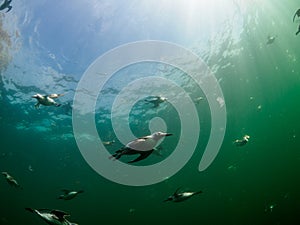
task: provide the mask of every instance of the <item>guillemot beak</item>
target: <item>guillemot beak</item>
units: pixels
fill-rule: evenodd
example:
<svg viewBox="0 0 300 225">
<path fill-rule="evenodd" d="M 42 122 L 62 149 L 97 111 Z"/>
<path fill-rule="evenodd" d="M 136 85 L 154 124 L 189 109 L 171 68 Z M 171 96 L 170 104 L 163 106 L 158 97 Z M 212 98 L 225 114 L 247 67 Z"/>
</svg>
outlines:
<svg viewBox="0 0 300 225">
<path fill-rule="evenodd" d="M 165 133 L 164 137 L 165 136 L 170 136 L 174 134 L 170 133 Z"/>
<path fill-rule="evenodd" d="M 33 95 L 32 98 L 37 98 L 37 95 Z"/>
</svg>

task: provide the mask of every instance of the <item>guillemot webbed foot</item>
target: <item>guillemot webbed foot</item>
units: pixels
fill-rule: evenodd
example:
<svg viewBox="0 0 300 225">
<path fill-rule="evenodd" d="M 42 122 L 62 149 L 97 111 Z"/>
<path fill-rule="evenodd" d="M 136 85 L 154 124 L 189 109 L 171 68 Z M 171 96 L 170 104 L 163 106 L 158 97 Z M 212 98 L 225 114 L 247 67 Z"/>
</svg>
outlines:
<svg viewBox="0 0 300 225">
<path fill-rule="evenodd" d="M 298 9 L 295 13 L 293 19 L 293 23 L 297 15 L 297 17 L 300 17 L 300 9 Z"/>
<path fill-rule="evenodd" d="M 6 13 L 10 11 L 12 8 L 12 6 L 10 4 L 12 0 L 5 0 L 3 4 L 0 6 L 0 10 L 4 10 L 5 8 L 9 9 L 6 11 Z"/>
<path fill-rule="evenodd" d="M 298 31 L 296 33 L 297 36 L 300 32 L 300 26 L 299 24 Z"/>
</svg>

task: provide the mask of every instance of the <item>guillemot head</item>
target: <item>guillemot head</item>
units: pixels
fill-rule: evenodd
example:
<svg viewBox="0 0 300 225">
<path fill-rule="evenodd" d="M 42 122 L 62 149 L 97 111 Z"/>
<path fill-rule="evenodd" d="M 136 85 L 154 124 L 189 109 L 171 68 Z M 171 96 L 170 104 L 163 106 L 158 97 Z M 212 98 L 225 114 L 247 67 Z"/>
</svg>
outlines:
<svg viewBox="0 0 300 225">
<path fill-rule="evenodd" d="M 2 172 L 3 175 L 6 176 L 9 174 L 6 172 Z"/>
<path fill-rule="evenodd" d="M 152 134 L 152 138 L 156 140 L 158 140 L 166 136 L 170 136 L 173 134 L 169 133 L 160 132 L 156 132 Z"/>
</svg>

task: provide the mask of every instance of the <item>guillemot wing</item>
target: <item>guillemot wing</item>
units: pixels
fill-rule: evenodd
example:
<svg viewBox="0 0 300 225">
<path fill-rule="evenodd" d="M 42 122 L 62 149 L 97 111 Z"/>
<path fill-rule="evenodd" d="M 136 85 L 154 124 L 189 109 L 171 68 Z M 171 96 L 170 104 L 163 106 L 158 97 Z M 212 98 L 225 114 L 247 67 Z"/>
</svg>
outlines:
<svg viewBox="0 0 300 225">
<path fill-rule="evenodd" d="M 153 149 L 149 151 L 140 152 L 140 156 L 133 160 L 128 162 L 128 163 L 132 163 L 140 161 L 146 158 L 151 155 L 151 154 L 153 151 Z"/>
<path fill-rule="evenodd" d="M 147 141 L 150 140 L 151 140 L 151 136 L 144 136 L 146 137 L 142 137 L 134 140 L 128 143 L 126 146 L 127 147 L 131 149 L 133 149 L 139 151 L 148 151 L 150 150 L 155 146 L 148 148 L 150 146 L 146 147 L 148 145 Z"/>
<path fill-rule="evenodd" d="M 58 219 L 60 221 L 64 221 L 66 216 L 70 216 L 71 215 L 63 211 L 57 210 L 51 210 L 51 213 L 55 215 Z"/>
<path fill-rule="evenodd" d="M 125 147 L 139 152 L 144 151 L 153 151 L 160 139 L 163 137 L 172 135 L 172 134 L 160 132 L 156 132 L 150 135 L 144 136 L 127 143 Z"/>
<path fill-rule="evenodd" d="M 177 188 L 173 195 L 173 196 L 177 196 L 179 192 L 180 189 L 182 189 L 182 187 L 178 187 L 180 188 Z"/>
<path fill-rule="evenodd" d="M 47 95 L 48 97 L 53 99 L 56 98 L 63 96 L 65 95 L 63 94 L 51 94 Z"/>
<path fill-rule="evenodd" d="M 67 189 L 64 189 L 60 190 L 66 194 L 67 194 L 72 191 Z"/>
</svg>

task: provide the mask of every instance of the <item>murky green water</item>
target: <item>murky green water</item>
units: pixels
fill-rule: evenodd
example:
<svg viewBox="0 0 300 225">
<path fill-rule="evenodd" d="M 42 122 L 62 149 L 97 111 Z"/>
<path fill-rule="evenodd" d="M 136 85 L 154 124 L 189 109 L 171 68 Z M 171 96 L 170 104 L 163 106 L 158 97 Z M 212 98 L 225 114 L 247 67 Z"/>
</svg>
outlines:
<svg viewBox="0 0 300 225">
<path fill-rule="evenodd" d="M 13 9 L 7 13 L 0 11 L 0 63 L 1 82 L 0 133 L 1 137 L 0 160 L 0 170 L 9 172 L 20 184 L 23 189 L 11 188 L 2 176 L 0 182 L 0 224 L 6 225 L 27 224 L 46 224 L 42 220 L 24 210 L 24 207 L 58 209 L 71 213 L 70 221 L 80 224 L 237 224 L 299 224 L 300 197 L 299 192 L 300 153 L 299 148 L 300 124 L 299 120 L 300 72 L 300 36 L 296 36 L 300 18 L 292 21 L 293 15 L 300 6 L 297 1 L 215 1 L 188 1 L 184 3 L 177 1 L 130 1 L 122 3 L 118 1 L 67 2 L 61 1 L 20 2 L 12 1 Z M 84 72 L 97 57 L 122 44 L 143 40 L 160 40 L 175 43 L 197 54 L 207 65 L 215 76 L 223 92 L 226 110 L 227 125 L 223 144 L 215 160 L 205 171 L 199 172 L 198 165 L 211 134 L 211 111 L 205 94 L 185 72 L 172 66 L 154 62 L 146 62 L 130 65 L 116 72 L 105 86 L 97 100 L 95 118 L 97 131 L 103 141 L 116 140 L 108 149 L 111 154 L 123 146 L 115 135 L 111 119 L 111 108 L 115 99 L 125 87 L 135 80 L 154 75 L 175 81 L 193 100 L 200 120 L 200 134 L 196 151 L 186 165 L 175 175 L 157 184 L 139 187 L 121 185 L 108 180 L 96 173 L 83 158 L 74 137 L 72 121 L 73 99 L 77 85 Z M 175 96 L 154 109 L 141 98 L 132 108 L 129 115 L 130 128 L 137 137 L 150 134 L 149 122 L 156 117 L 161 117 L 173 136 L 166 138 L 162 144 L 161 156 L 154 155 L 135 165 L 144 166 L 159 162 L 171 155 L 181 136 L 180 114 L 170 102 L 181 101 L 181 95 L 170 93 Z M 35 100 L 30 97 L 36 94 L 66 93 L 58 101 L 62 106 L 34 108 Z M 179 187 L 194 191 L 203 190 L 202 194 L 180 203 L 162 202 Z M 85 190 L 82 194 L 69 201 L 57 200 L 63 189 Z M 235 147 L 232 142 L 246 134 L 250 136 L 249 142 L 243 147 Z M 133 91 L 134 96 L 143 96 L 145 89 Z M 275 37 L 275 42 L 267 44 L 268 35 Z M 127 162 L 132 156 L 123 156 L 122 161 Z M 119 110 L 126 108 L 126 101 Z M 196 102 L 199 96 L 204 99 Z"/>
</svg>

